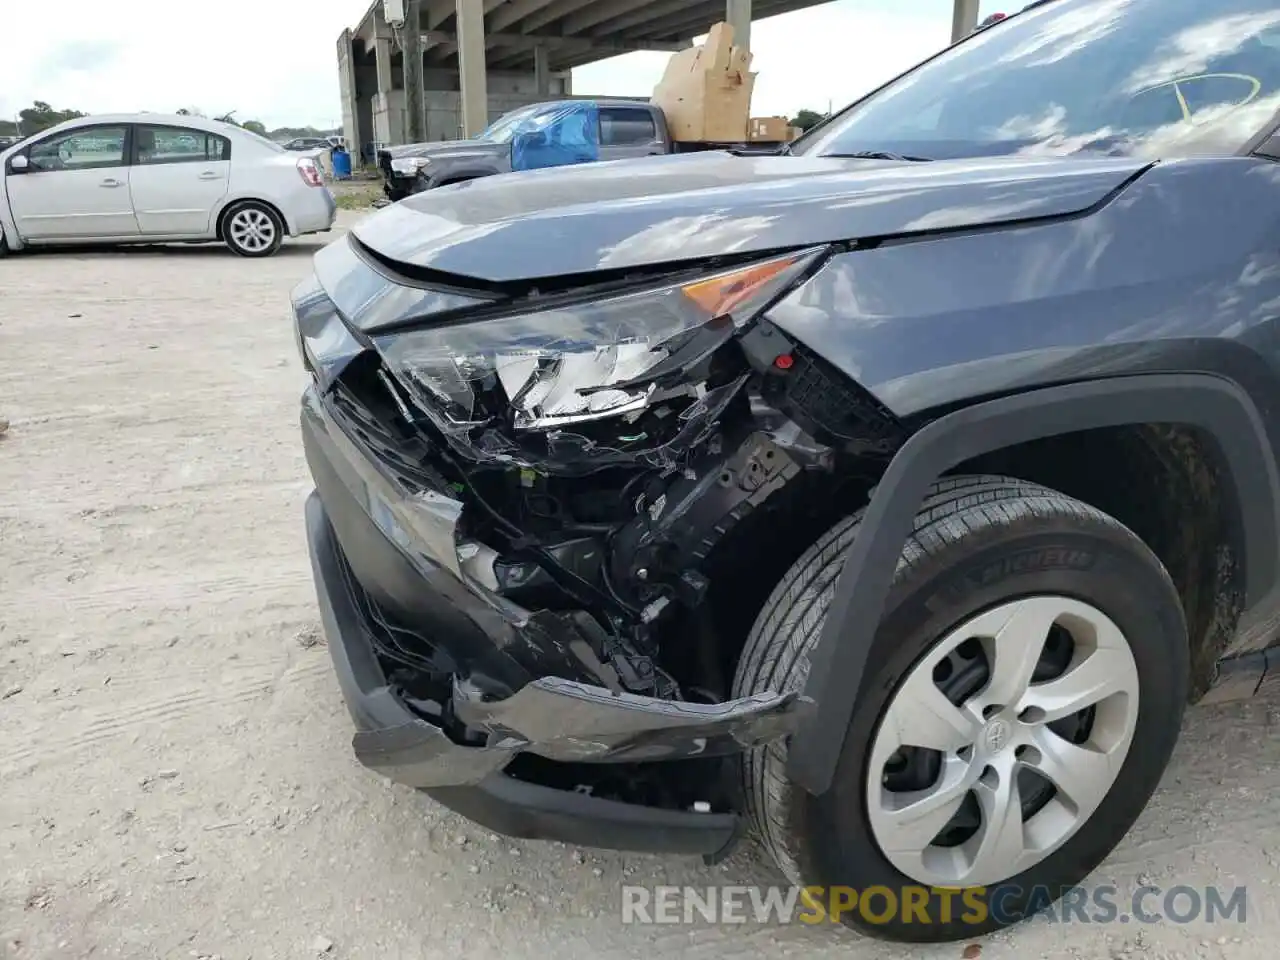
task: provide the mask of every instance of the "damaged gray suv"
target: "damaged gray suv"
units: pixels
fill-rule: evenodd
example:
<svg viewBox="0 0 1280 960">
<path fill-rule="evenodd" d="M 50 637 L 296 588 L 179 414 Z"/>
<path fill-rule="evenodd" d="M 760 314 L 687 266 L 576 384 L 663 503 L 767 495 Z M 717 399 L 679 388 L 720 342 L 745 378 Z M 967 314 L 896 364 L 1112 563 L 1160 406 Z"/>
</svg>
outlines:
<svg viewBox="0 0 1280 960">
<path fill-rule="evenodd" d="M 293 301 L 300 350 L 312 381 L 303 398 L 302 434 L 315 488 L 305 510 L 319 605 L 361 763 L 503 834 L 718 859 L 753 832 L 792 882 L 882 898 L 840 919 L 884 938 L 945 941 L 1013 923 L 1061 895 L 1103 860 L 1142 811 L 1167 766 L 1187 702 L 1246 696 L 1271 687 L 1280 612 L 1280 418 L 1280 17 L 1272 0 L 1049 0 L 984 29 L 836 115 L 777 157 L 716 152 L 503 175 L 419 194 L 370 217 L 320 252 Z"/>
</svg>

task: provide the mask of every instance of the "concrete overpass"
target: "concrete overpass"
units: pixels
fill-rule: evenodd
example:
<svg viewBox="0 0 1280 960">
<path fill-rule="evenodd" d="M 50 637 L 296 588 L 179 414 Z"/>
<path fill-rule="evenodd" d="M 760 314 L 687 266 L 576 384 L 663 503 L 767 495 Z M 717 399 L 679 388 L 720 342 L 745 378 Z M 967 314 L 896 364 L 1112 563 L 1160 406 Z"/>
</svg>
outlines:
<svg viewBox="0 0 1280 960">
<path fill-rule="evenodd" d="M 673 51 L 685 47 L 717 21 L 726 20 L 734 26 L 736 42 L 749 48 L 751 21 L 815 6 L 830 0 L 419 0 L 417 42 L 421 55 L 420 75 L 425 140 L 448 139 L 474 134 L 503 112 L 531 102 L 572 95 L 570 72 L 574 67 L 637 50 Z M 386 21 L 383 0 L 374 0 L 357 26 L 339 36 L 338 51 L 344 130 L 349 144 L 405 142 L 408 131 L 403 49 L 410 24 L 396 27 Z M 964 36 L 976 26 L 979 0 L 954 0 L 953 38 Z"/>
</svg>

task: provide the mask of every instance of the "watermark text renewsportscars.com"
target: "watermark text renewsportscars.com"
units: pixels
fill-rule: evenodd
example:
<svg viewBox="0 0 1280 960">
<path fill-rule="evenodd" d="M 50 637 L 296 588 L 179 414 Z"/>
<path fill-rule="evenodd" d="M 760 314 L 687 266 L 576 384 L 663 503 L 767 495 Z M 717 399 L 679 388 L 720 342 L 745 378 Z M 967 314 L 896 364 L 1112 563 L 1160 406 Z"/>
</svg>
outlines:
<svg viewBox="0 0 1280 960">
<path fill-rule="evenodd" d="M 621 891 L 622 922 L 630 924 L 691 924 L 695 923 L 820 924 L 860 919 L 867 924 L 906 923 L 932 924 L 957 922 L 978 926 L 993 920 L 1006 924 L 1027 916 L 1052 923 L 1136 924 L 1247 923 L 1247 887 L 1141 886 L 1127 892 L 1111 885 L 1071 888 L 1059 899 L 1046 888 L 1025 889 L 1009 885 L 991 888 L 947 889 L 906 886 L 901 888 L 870 887 L 860 891 L 851 887 L 723 886 L 622 886 Z"/>
</svg>

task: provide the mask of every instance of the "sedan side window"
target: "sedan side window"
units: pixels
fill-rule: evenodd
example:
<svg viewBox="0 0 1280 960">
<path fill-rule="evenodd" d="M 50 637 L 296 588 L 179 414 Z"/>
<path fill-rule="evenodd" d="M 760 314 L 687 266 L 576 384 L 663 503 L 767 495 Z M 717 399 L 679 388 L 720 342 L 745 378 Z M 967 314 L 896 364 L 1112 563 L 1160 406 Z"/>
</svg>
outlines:
<svg viewBox="0 0 1280 960">
<path fill-rule="evenodd" d="M 126 127 L 120 126 L 83 128 L 61 134 L 32 145 L 27 152 L 31 168 L 43 172 L 118 167 L 126 165 L 125 155 Z"/>
<path fill-rule="evenodd" d="M 139 165 L 149 165 L 212 161 L 230 159 L 230 142 L 224 137 L 186 128 L 146 125 L 139 125 L 135 131 L 135 162 Z"/>
<path fill-rule="evenodd" d="M 231 143 L 227 138 L 214 134 L 206 134 L 206 154 L 205 159 L 209 161 L 216 161 L 229 160 L 231 156 Z"/>
</svg>

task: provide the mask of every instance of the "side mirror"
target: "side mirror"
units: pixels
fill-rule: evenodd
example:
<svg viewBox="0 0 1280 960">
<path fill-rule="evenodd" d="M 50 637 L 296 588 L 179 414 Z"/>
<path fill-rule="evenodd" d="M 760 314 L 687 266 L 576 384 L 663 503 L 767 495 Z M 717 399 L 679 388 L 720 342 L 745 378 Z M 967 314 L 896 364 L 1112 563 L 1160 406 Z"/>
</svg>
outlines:
<svg viewBox="0 0 1280 960">
<path fill-rule="evenodd" d="M 28 157 L 24 154 L 17 154 L 9 160 L 10 173 L 25 173 L 29 171 L 30 165 Z"/>
<path fill-rule="evenodd" d="M 546 147 L 549 142 L 548 133 L 544 130 L 531 130 L 521 132 L 516 134 L 514 139 L 517 143 L 519 147 L 527 149 L 541 149 Z"/>
</svg>

